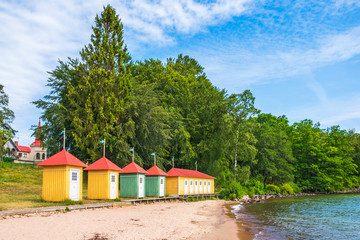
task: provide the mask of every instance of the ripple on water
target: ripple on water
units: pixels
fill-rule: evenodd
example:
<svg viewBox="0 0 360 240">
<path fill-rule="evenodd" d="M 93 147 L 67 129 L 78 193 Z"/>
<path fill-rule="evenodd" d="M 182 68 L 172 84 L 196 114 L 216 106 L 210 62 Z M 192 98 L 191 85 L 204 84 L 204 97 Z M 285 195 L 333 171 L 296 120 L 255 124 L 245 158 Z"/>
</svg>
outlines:
<svg viewBox="0 0 360 240">
<path fill-rule="evenodd" d="M 306 196 L 270 199 L 256 204 L 237 205 L 233 207 L 232 211 L 235 215 L 237 220 L 246 226 L 252 226 L 247 229 L 254 234 L 255 238 L 259 240 L 268 239 L 325 239 L 360 239 L 360 194 L 338 194 L 334 195 Z"/>
</svg>

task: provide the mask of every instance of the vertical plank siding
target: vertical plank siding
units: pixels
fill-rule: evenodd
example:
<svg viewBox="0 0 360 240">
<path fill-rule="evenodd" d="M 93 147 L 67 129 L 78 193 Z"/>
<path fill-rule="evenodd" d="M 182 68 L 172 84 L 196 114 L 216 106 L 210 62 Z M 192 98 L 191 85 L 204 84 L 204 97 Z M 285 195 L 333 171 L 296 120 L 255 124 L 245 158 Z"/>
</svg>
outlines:
<svg viewBox="0 0 360 240">
<path fill-rule="evenodd" d="M 110 171 L 108 170 L 104 170 L 102 171 L 99 170 L 95 171 L 89 171 L 88 176 L 88 185 L 87 187 L 88 191 L 87 195 L 88 199 L 109 199 L 110 197 Z"/>
<path fill-rule="evenodd" d="M 146 179 L 145 196 L 160 196 L 160 176 L 146 176 Z"/>
<path fill-rule="evenodd" d="M 168 195 L 178 195 L 178 177 L 166 177 L 165 184 L 165 194 Z"/>
<path fill-rule="evenodd" d="M 82 197 L 82 167 L 72 166 L 44 166 L 43 173 L 42 197 L 43 200 L 48 201 L 64 201 L 69 198 L 70 176 L 69 174 L 70 168 L 75 168 L 80 170 L 79 188 L 80 190 L 79 197 L 81 201 Z"/>
<path fill-rule="evenodd" d="M 137 198 L 138 196 L 139 191 L 138 176 L 140 174 L 134 174 L 136 173 L 132 174 L 120 174 L 120 196 L 123 197 L 133 197 Z M 146 183 L 145 186 L 146 188 Z"/>
</svg>

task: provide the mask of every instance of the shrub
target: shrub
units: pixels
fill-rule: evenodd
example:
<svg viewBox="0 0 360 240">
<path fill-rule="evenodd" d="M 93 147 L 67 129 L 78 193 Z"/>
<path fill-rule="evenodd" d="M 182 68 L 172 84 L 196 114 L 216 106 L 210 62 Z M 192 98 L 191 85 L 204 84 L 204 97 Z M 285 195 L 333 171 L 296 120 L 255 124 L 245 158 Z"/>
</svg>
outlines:
<svg viewBox="0 0 360 240">
<path fill-rule="evenodd" d="M 247 194 L 251 199 L 254 195 L 256 195 L 255 192 L 255 187 L 248 187 Z"/>
<path fill-rule="evenodd" d="M 294 192 L 293 188 L 287 183 L 285 183 L 281 186 L 280 190 L 281 188 L 281 193 L 284 194 L 293 194 Z"/>
<path fill-rule="evenodd" d="M 268 184 L 265 189 L 266 193 L 280 194 L 280 188 L 277 186 L 272 184 Z"/>
<path fill-rule="evenodd" d="M 301 191 L 300 187 L 296 184 L 294 182 L 290 182 L 288 183 L 293 189 L 295 194 L 296 193 L 300 193 Z"/>
</svg>

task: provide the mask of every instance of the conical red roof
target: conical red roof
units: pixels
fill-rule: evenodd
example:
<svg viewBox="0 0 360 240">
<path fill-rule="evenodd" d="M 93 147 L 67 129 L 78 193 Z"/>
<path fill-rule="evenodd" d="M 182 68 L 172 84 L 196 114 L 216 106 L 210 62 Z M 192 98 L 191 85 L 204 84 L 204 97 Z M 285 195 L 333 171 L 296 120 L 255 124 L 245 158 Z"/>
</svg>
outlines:
<svg viewBox="0 0 360 240">
<path fill-rule="evenodd" d="M 65 165 L 78 166 L 82 167 L 86 167 L 88 166 L 71 154 L 64 149 L 63 150 L 54 155 L 38 164 L 36 165 L 41 166 L 48 166 Z"/>
<path fill-rule="evenodd" d="M 86 168 L 83 170 L 113 170 L 117 171 L 122 172 L 122 169 L 109 160 L 104 156 L 92 164 L 90 165 Z"/>
<path fill-rule="evenodd" d="M 183 176 L 188 177 L 205 178 L 209 178 L 213 179 L 216 178 L 209 175 L 202 173 L 198 171 L 185 169 L 173 168 L 167 172 L 167 176 Z"/>
<path fill-rule="evenodd" d="M 132 162 L 126 166 L 121 170 L 123 170 L 122 173 L 142 173 L 147 174 L 148 172 L 146 171 L 141 167 L 134 162 Z"/>
<path fill-rule="evenodd" d="M 167 176 L 167 174 L 165 172 L 155 165 L 146 171 L 149 173 L 145 175 L 149 176 L 153 175 L 156 176 L 160 175 L 163 176 Z"/>
</svg>

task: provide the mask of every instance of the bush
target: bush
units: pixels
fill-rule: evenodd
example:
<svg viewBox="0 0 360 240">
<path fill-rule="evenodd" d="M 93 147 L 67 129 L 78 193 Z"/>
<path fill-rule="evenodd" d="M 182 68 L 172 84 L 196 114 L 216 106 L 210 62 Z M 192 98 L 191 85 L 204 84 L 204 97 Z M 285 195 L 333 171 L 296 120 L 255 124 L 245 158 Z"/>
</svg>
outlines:
<svg viewBox="0 0 360 240">
<path fill-rule="evenodd" d="M 277 186 L 272 184 L 268 184 L 265 189 L 266 193 L 279 194 L 280 194 L 280 188 Z"/>
<path fill-rule="evenodd" d="M 294 182 L 290 182 L 288 183 L 293 189 L 295 194 L 296 193 L 300 193 L 301 191 L 300 187 L 296 184 Z"/>
<path fill-rule="evenodd" d="M 255 191 L 255 187 L 248 187 L 247 192 L 247 194 L 251 199 L 255 194 L 256 196 Z"/>
<path fill-rule="evenodd" d="M 225 188 L 221 189 L 219 193 L 219 197 L 222 199 L 229 200 L 234 200 L 237 198 L 242 198 L 245 194 L 246 196 L 246 189 L 242 187 L 240 183 L 236 182 L 231 182 L 233 183 L 229 183 L 229 185 Z"/>
<path fill-rule="evenodd" d="M 285 183 L 281 186 L 280 190 L 281 188 L 281 193 L 284 194 L 293 194 L 294 192 L 293 188 L 287 183 Z"/>
<path fill-rule="evenodd" d="M 2 159 L 3 162 L 13 162 L 14 160 L 10 157 L 3 156 Z"/>
</svg>

